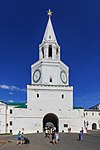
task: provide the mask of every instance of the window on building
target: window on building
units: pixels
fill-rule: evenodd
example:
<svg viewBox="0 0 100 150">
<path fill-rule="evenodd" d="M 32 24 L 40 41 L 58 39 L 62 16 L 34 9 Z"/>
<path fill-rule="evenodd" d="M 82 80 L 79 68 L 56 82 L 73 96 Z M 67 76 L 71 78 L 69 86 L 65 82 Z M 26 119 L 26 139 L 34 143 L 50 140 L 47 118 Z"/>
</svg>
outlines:
<svg viewBox="0 0 100 150">
<path fill-rule="evenodd" d="M 12 114 L 12 109 L 10 109 L 10 114 Z"/>
<path fill-rule="evenodd" d="M 42 55 L 44 59 L 44 47 L 42 47 Z"/>
<path fill-rule="evenodd" d="M 10 126 L 12 126 L 12 121 L 10 121 Z"/>
<path fill-rule="evenodd" d="M 87 115 L 88 115 L 87 111 L 86 114 Z"/>
<path fill-rule="evenodd" d="M 12 130 L 10 130 L 10 133 L 12 133 Z"/>
<path fill-rule="evenodd" d="M 62 94 L 62 100 L 64 98 L 64 94 Z"/>
<path fill-rule="evenodd" d="M 100 116 L 100 113 L 97 114 Z"/>
<path fill-rule="evenodd" d="M 37 94 L 37 98 L 39 98 L 39 94 Z"/>
<path fill-rule="evenodd" d="M 48 57 L 52 57 L 52 47 L 53 46 L 49 45 Z"/>
<path fill-rule="evenodd" d="M 52 82 L 52 78 L 50 76 L 50 82 Z"/>
<path fill-rule="evenodd" d="M 56 55 L 58 55 L 58 47 L 56 50 Z"/>
<path fill-rule="evenodd" d="M 51 39 L 51 35 L 49 35 L 50 40 Z"/>
<path fill-rule="evenodd" d="M 94 113 L 92 113 L 92 116 L 94 116 Z"/>
<path fill-rule="evenodd" d="M 64 124 L 64 127 L 68 127 L 68 124 Z"/>
</svg>

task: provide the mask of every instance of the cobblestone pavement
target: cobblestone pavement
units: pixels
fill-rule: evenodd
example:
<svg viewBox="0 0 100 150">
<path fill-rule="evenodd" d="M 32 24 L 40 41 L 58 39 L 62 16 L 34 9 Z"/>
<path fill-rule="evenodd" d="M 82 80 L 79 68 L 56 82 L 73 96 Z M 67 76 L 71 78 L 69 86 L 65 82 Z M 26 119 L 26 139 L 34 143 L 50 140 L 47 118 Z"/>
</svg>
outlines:
<svg viewBox="0 0 100 150">
<path fill-rule="evenodd" d="M 64 133 L 60 134 L 60 140 L 58 145 L 52 145 L 54 144 L 50 143 L 50 139 L 48 138 L 44 138 L 44 134 L 34 134 L 26 135 L 29 139 L 30 140 L 30 144 L 28 145 L 16 145 L 16 142 L 17 136 L 12 136 L 6 135 L 8 136 L 1 136 L 0 134 L 0 139 L 12 140 L 10 141 L 13 141 L 3 145 L 0 145 L 0 149 L 3 150 L 100 150 L 100 131 L 93 131 L 91 132 L 87 133 L 89 134 L 84 134 L 83 137 L 83 141 L 79 141 L 78 138 L 78 134 L 70 134 Z"/>
</svg>

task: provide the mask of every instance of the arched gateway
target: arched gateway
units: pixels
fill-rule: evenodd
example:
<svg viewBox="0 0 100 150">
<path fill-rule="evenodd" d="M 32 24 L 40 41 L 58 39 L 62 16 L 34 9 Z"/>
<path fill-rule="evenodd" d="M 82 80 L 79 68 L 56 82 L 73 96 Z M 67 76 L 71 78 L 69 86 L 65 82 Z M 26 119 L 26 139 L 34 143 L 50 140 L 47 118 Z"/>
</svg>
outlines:
<svg viewBox="0 0 100 150">
<path fill-rule="evenodd" d="M 55 126 L 57 131 L 59 131 L 59 125 L 58 127 L 59 122 L 58 118 L 55 114 L 51 113 L 49 113 L 45 115 L 43 119 L 43 130 L 44 130 L 46 126 Z"/>
<path fill-rule="evenodd" d="M 92 130 L 96 130 L 97 128 L 97 127 L 96 123 L 93 123 L 92 126 Z"/>
</svg>

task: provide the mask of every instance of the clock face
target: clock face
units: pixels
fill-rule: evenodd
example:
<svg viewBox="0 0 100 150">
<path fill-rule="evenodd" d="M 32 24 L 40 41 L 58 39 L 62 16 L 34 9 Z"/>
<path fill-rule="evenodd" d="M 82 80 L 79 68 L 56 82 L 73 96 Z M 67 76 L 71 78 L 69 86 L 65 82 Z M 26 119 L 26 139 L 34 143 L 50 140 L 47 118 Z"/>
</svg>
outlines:
<svg viewBox="0 0 100 150">
<path fill-rule="evenodd" d="M 41 77 L 41 71 L 39 69 L 35 70 L 35 72 L 33 74 L 33 82 L 37 83 L 40 79 Z"/>
<path fill-rule="evenodd" d="M 66 72 L 62 70 L 60 74 L 60 77 L 63 83 L 66 84 L 67 82 L 67 76 Z"/>
</svg>

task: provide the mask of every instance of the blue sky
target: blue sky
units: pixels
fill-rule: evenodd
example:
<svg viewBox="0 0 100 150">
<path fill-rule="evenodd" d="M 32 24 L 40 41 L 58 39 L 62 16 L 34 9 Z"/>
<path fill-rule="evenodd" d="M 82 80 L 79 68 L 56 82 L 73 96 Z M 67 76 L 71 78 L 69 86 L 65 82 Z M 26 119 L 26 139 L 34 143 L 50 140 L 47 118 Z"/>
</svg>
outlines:
<svg viewBox="0 0 100 150">
<path fill-rule="evenodd" d="M 0 99 L 6 101 L 13 101 L 17 102 L 18 101 L 23 102 L 27 100 L 26 93 L 26 85 L 30 83 L 30 77 L 31 65 L 38 60 L 38 47 L 42 40 L 48 18 L 47 16 L 47 12 L 49 8 L 53 11 L 52 21 L 56 36 L 60 46 L 61 46 L 61 60 L 70 67 L 70 85 L 74 85 L 74 105 L 83 107 L 87 108 L 100 102 L 100 40 L 100 0 L 86 0 L 82 1 L 78 0 L 63 0 L 59 1 L 55 0 L 50 0 L 49 2 L 46 0 L 39 1 L 27 0 L 1 0 L 0 3 Z"/>
</svg>

